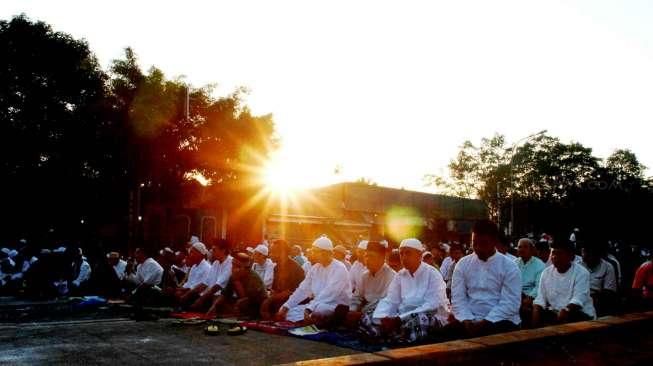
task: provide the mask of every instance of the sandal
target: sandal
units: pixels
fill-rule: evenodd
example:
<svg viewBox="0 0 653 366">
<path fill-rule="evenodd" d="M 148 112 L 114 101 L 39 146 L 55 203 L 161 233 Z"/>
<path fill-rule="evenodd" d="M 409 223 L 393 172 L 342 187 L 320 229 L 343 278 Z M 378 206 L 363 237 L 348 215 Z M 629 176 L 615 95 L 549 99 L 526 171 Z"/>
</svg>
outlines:
<svg viewBox="0 0 653 366">
<path fill-rule="evenodd" d="M 247 327 L 241 326 L 236 326 L 231 328 L 227 331 L 228 336 L 229 335 L 236 336 L 236 335 L 240 335 L 244 334 L 247 330 Z"/>
<path fill-rule="evenodd" d="M 206 335 L 214 336 L 220 334 L 220 330 L 219 326 L 215 324 L 211 324 L 206 327 L 204 331 Z"/>
</svg>

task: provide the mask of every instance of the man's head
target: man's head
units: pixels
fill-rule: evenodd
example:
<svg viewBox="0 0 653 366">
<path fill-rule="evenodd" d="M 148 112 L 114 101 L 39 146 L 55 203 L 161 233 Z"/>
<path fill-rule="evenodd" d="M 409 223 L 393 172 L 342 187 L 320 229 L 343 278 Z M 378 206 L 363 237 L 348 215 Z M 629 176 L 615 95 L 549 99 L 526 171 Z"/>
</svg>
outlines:
<svg viewBox="0 0 653 366">
<path fill-rule="evenodd" d="M 253 250 L 252 259 L 254 263 L 256 263 L 260 265 L 264 264 L 268 257 L 269 252 L 268 247 L 262 244 L 260 244 Z"/>
<path fill-rule="evenodd" d="M 427 264 L 431 266 L 434 266 L 434 258 L 431 252 L 429 251 L 424 251 L 422 254 L 422 261 Z"/>
<path fill-rule="evenodd" d="M 573 243 L 566 241 L 559 242 L 555 242 L 551 245 L 551 249 L 550 258 L 552 263 L 559 272 L 563 273 L 567 271 L 571 265 L 575 257 L 574 248 Z"/>
<path fill-rule="evenodd" d="M 212 259 L 217 260 L 221 262 L 224 261 L 230 252 L 230 244 L 227 240 L 223 239 L 214 239 L 212 243 L 211 251 Z"/>
<path fill-rule="evenodd" d="M 318 263 L 322 265 L 322 266 L 326 266 L 330 264 L 334 257 L 334 249 L 332 241 L 328 237 L 322 236 L 314 241 L 312 245 L 311 253 L 315 261 L 310 263 Z"/>
<path fill-rule="evenodd" d="M 346 260 L 347 250 L 343 245 L 337 245 L 334 249 L 333 254 L 334 258 L 340 261 L 344 261 Z"/>
<path fill-rule="evenodd" d="M 401 261 L 401 257 L 400 254 L 399 249 L 393 249 L 390 253 L 388 260 L 388 265 L 396 272 L 397 272 L 403 268 Z"/>
<path fill-rule="evenodd" d="M 383 246 L 380 242 L 375 241 L 371 241 L 367 243 L 364 258 L 364 262 L 366 266 L 370 271 L 370 272 L 375 273 L 379 271 L 385 262 L 385 257 L 387 248 Z"/>
<path fill-rule="evenodd" d="M 290 250 L 288 243 L 283 239 L 279 239 L 272 242 L 270 247 L 269 254 L 271 259 L 276 263 L 285 262 L 288 258 Z"/>
<path fill-rule="evenodd" d="M 446 257 L 446 252 L 443 247 L 439 244 L 434 244 L 433 246 L 432 244 L 430 251 L 433 257 L 434 261 L 435 264 L 440 265 L 445 257 Z"/>
<path fill-rule="evenodd" d="M 424 247 L 418 239 L 412 238 L 402 240 L 399 249 L 402 266 L 412 273 L 416 271 L 420 265 L 422 261 L 422 254 L 424 250 Z"/>
<path fill-rule="evenodd" d="M 135 258 L 136 262 L 140 264 L 144 262 L 148 257 L 148 256 L 147 252 L 145 248 L 136 248 L 134 255 L 134 260 Z"/>
<path fill-rule="evenodd" d="M 233 279 L 237 280 L 242 278 L 246 275 L 249 270 L 251 266 L 250 259 L 249 255 L 245 253 L 239 252 L 234 255 L 232 263 L 232 273 L 231 275 Z"/>
<path fill-rule="evenodd" d="M 450 256 L 453 261 L 456 262 L 461 259 L 464 255 L 464 251 L 462 245 L 458 243 L 455 243 L 450 245 L 449 250 Z"/>
<path fill-rule="evenodd" d="M 485 261 L 496 252 L 495 248 L 499 241 L 499 233 L 495 224 L 488 220 L 481 221 L 477 221 L 474 225 L 472 232 L 472 245 L 474 252 L 481 260 Z"/>
<path fill-rule="evenodd" d="M 527 238 L 523 238 L 518 241 L 517 251 L 518 257 L 520 257 L 524 262 L 528 262 L 535 253 L 535 248 L 534 243 L 531 239 Z"/>
<path fill-rule="evenodd" d="M 191 246 L 189 254 L 186 260 L 186 265 L 191 266 L 196 265 L 206 258 L 208 251 L 203 243 L 197 242 Z"/>
<path fill-rule="evenodd" d="M 112 266 L 113 266 L 117 265 L 120 259 L 120 256 L 118 252 L 111 252 L 107 254 L 107 262 Z"/>
<path fill-rule="evenodd" d="M 301 246 L 297 245 L 294 245 L 291 249 L 291 253 L 290 251 L 291 256 L 296 257 L 302 255 L 302 250 Z"/>
<path fill-rule="evenodd" d="M 549 259 L 550 253 L 551 253 L 550 242 L 547 240 L 541 240 L 534 246 L 536 247 L 537 257 L 546 263 Z"/>
<path fill-rule="evenodd" d="M 361 240 L 358 245 L 356 249 L 356 258 L 359 262 L 364 263 L 366 252 L 367 246 L 369 242 L 370 241 L 365 240 Z"/>
<path fill-rule="evenodd" d="M 599 246 L 590 244 L 583 245 L 581 254 L 584 262 L 590 267 L 594 267 L 599 264 L 603 255 L 603 250 Z"/>
</svg>

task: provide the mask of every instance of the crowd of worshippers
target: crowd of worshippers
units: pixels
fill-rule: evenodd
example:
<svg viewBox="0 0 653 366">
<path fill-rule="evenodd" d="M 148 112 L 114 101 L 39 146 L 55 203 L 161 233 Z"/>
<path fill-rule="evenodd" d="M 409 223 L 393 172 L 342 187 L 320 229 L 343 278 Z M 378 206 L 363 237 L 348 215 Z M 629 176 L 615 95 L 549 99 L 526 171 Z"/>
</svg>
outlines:
<svg viewBox="0 0 653 366">
<path fill-rule="evenodd" d="M 649 253 L 646 261 L 638 264 L 630 277 L 625 275 L 628 270 L 610 250 L 613 246 L 590 245 L 579 240 L 579 233 L 576 229 L 568 240 L 557 240 L 543 233 L 536 241 L 532 235 L 518 240 L 515 249 L 503 239 L 494 223 L 480 220 L 473 227 L 470 247 L 455 242 L 426 246 L 416 238 L 403 239 L 394 250 L 386 241 L 361 241 L 352 254 L 342 245 L 336 245 L 326 236 L 318 237 L 307 250 L 280 239 L 235 252 L 227 240 L 215 239 L 208 246 L 193 236 L 184 250 L 176 252 L 168 248 L 153 253 L 144 248 L 137 248 L 132 259 L 124 260 L 118 252 L 107 253 L 105 265 L 95 267 L 98 273 L 91 275 L 91 267 L 79 248 L 61 248 L 36 254 L 26 246 L 21 251 L 2 250 L 2 288 L 33 287 L 30 291 L 58 295 L 82 294 L 92 278 L 108 297 L 125 299 L 137 307 L 154 306 L 172 306 L 179 310 L 202 312 L 215 317 L 237 317 L 294 322 L 299 325 L 313 324 L 321 328 L 346 327 L 358 331 L 362 339 L 369 341 L 412 343 L 440 333 L 455 337 L 473 337 L 524 328 L 594 319 L 598 316 L 619 312 L 624 300 L 645 308 L 653 305 L 653 265 Z M 21 270 L 12 272 L 9 265 Z"/>
</svg>

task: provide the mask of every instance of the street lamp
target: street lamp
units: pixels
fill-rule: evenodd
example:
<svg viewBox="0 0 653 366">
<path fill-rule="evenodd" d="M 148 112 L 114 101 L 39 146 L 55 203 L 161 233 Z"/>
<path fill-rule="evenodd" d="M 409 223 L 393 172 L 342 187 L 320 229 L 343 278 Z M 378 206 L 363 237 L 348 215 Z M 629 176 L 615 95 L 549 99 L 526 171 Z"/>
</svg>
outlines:
<svg viewBox="0 0 653 366">
<path fill-rule="evenodd" d="M 545 134 L 547 131 L 546 129 L 539 132 L 532 134 L 521 139 L 515 142 L 512 146 L 511 156 L 510 161 L 510 183 L 511 203 L 510 212 L 509 233 L 511 237 L 513 235 L 514 219 L 514 197 L 513 174 L 513 162 L 516 150 L 520 143 L 527 141 L 535 137 Z"/>
</svg>

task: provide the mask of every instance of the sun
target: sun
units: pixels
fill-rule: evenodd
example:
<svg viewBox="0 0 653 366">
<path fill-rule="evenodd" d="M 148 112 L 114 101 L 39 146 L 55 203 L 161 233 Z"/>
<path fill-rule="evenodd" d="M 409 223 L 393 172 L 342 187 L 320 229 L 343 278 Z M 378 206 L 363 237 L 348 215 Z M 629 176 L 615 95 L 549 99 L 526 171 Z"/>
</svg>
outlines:
<svg viewBox="0 0 653 366">
<path fill-rule="evenodd" d="M 272 159 L 265 164 L 263 171 L 263 182 L 267 190 L 272 193 L 283 195 L 290 195 L 303 188 L 301 178 L 296 170 L 284 163 L 278 159 Z"/>
</svg>

